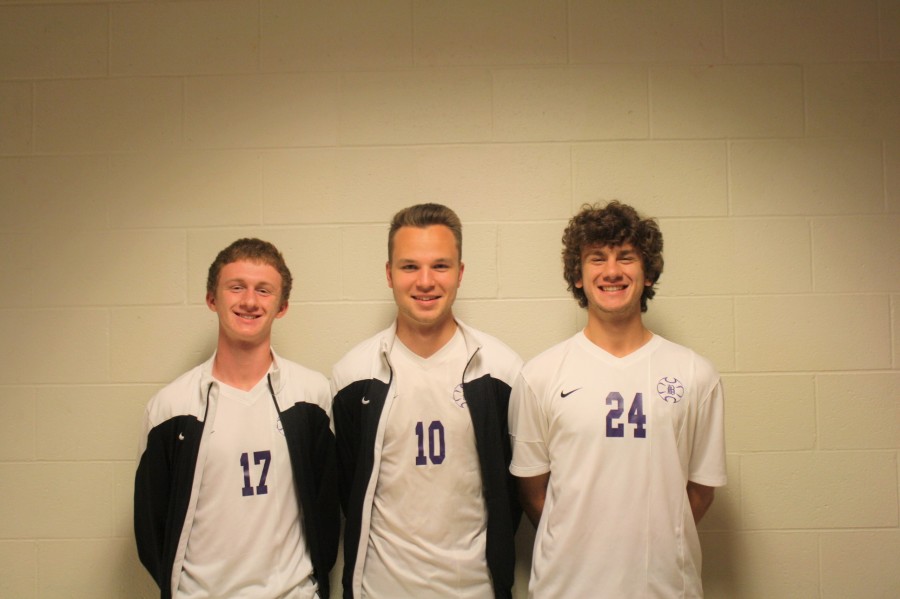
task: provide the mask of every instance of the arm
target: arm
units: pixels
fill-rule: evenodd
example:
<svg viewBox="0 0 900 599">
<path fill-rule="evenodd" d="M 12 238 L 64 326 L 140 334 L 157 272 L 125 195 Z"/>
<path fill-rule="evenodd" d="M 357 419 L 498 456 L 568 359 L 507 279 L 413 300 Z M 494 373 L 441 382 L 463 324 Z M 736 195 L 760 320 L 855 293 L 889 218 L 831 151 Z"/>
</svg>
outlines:
<svg viewBox="0 0 900 599">
<path fill-rule="evenodd" d="M 337 392 L 334 396 L 333 409 L 333 421 L 335 432 L 335 443 L 338 480 L 339 501 L 344 514 L 348 516 L 349 500 L 355 475 L 358 446 L 359 432 L 355 424 L 357 420 L 352 409 L 353 402 Z"/>
<path fill-rule="evenodd" d="M 686 489 L 692 512 L 695 523 L 699 523 L 711 505 L 714 499 L 715 488 L 688 481 Z"/>
<path fill-rule="evenodd" d="M 550 472 L 544 474 L 532 477 L 518 477 L 519 496 L 524 511 L 534 526 L 537 527 L 542 515 L 546 494 L 546 490 L 549 482 Z"/>
</svg>

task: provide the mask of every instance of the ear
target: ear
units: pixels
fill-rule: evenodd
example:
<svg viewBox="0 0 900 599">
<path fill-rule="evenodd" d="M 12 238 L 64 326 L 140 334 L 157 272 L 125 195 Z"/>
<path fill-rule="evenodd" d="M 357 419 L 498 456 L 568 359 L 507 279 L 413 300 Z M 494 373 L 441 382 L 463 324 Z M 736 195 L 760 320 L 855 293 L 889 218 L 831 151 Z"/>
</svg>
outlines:
<svg viewBox="0 0 900 599">
<path fill-rule="evenodd" d="M 457 284 L 460 285 L 462 281 L 465 268 L 465 264 L 461 262 L 460 264 L 459 271 L 458 281 Z"/>
<path fill-rule="evenodd" d="M 574 286 L 574 287 L 579 288 L 583 288 L 583 278 L 580 277 L 580 278 L 575 281 Z"/>
<path fill-rule="evenodd" d="M 387 283 L 389 288 L 393 288 L 393 285 L 391 271 L 391 265 L 390 261 L 387 261 L 385 266 Z"/>
<path fill-rule="evenodd" d="M 275 318 L 280 318 L 284 316 L 288 310 L 289 306 L 289 305 L 288 301 L 285 301 L 282 305 L 279 310 L 275 315 Z"/>
<path fill-rule="evenodd" d="M 208 307 L 211 311 L 216 311 L 215 294 L 207 292 L 206 297 L 206 303 Z"/>
</svg>

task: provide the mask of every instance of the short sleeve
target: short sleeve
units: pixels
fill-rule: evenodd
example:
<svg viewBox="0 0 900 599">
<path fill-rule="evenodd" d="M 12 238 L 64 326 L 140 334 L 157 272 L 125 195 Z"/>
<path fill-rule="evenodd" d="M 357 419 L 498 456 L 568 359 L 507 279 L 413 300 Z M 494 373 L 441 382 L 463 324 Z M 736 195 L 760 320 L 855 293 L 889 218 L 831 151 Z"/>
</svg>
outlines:
<svg viewBox="0 0 900 599">
<path fill-rule="evenodd" d="M 724 417 L 724 390 L 719 379 L 698 408 L 697 422 L 694 432 L 689 468 L 688 480 L 703 485 L 716 487 L 725 485 L 727 481 L 725 458 Z"/>
<path fill-rule="evenodd" d="M 509 427 L 513 450 L 513 456 L 510 466 L 510 472 L 517 477 L 528 477 L 540 475 L 550 471 L 550 464 L 547 440 L 548 436 L 548 422 L 537 395 L 524 376 L 520 374 L 512 388 L 509 407 Z"/>
</svg>

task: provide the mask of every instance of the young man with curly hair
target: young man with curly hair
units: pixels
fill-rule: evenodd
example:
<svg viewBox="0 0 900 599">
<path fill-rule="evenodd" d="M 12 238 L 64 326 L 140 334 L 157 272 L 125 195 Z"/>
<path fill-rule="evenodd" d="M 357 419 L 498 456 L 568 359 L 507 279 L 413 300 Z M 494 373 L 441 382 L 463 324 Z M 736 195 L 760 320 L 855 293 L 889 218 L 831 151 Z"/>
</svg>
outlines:
<svg viewBox="0 0 900 599">
<path fill-rule="evenodd" d="M 510 402 L 510 432 L 515 450 L 510 470 L 518 478 L 523 508 L 537 528 L 529 590 L 531 598 L 580 597 L 632 597 L 689 598 L 702 597 L 700 545 L 696 525 L 712 503 L 715 487 L 726 484 L 722 388 L 718 373 L 706 359 L 649 331 L 642 319 L 663 269 L 662 234 L 655 221 L 642 218 L 632 207 L 614 201 L 604 206 L 586 206 L 570 220 L 563 237 L 564 276 L 574 297 L 587 311 L 586 329 L 528 361 L 514 386 Z"/>
</svg>

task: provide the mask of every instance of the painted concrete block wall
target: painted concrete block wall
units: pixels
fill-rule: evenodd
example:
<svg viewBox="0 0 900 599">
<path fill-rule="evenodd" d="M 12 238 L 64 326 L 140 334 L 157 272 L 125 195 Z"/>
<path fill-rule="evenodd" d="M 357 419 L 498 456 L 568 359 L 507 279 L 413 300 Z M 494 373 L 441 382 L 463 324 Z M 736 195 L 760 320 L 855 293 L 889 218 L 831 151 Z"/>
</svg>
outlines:
<svg viewBox="0 0 900 599">
<path fill-rule="evenodd" d="M 658 218 L 666 237 L 666 267 L 647 319 L 653 330 L 706 354 L 722 372 L 726 386 L 729 481 L 701 526 L 708 598 L 893 597 L 900 595 L 900 107 L 900 4 L 892 0 L 719 0 L 325 1 L 261 0 L 60 3 L 1 0 L 0 19 L 0 271 L 5 284 L 0 310 L 0 597 L 153 597 L 153 585 L 136 560 L 131 529 L 131 486 L 141 409 L 154 391 L 210 354 L 215 340 L 215 317 L 203 304 L 205 271 L 217 250 L 239 236 L 267 237 L 283 250 L 297 282 L 290 312 L 276 327 L 275 348 L 288 357 L 325 372 L 350 346 L 390 323 L 394 307 L 384 280 L 386 222 L 396 209 L 423 200 L 454 206 L 464 221 L 466 274 L 457 307 L 459 317 L 506 340 L 527 359 L 585 324 L 560 275 L 559 240 L 566 221 L 582 203 L 619 198 Z M 522 523 L 518 597 L 524 597 L 532 528 Z"/>
</svg>

